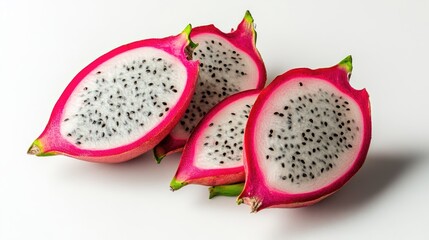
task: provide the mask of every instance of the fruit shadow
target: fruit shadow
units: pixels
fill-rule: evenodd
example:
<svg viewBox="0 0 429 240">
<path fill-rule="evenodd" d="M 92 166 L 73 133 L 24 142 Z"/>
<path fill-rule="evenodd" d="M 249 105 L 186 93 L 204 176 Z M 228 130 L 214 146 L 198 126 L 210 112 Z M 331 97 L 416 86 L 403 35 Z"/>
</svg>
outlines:
<svg viewBox="0 0 429 240">
<path fill-rule="evenodd" d="M 179 161 L 179 154 L 173 154 L 163 159 L 163 160 L 159 165 L 155 160 L 151 151 L 126 162 L 113 164 L 101 163 L 77 162 L 69 163 L 73 166 L 68 165 L 61 173 L 61 175 L 69 180 L 77 180 L 85 182 L 101 182 L 104 184 L 109 184 L 120 185 L 129 188 L 135 188 L 140 190 L 145 187 L 155 187 L 169 191 L 169 184 L 177 168 Z M 77 161 L 73 159 L 69 161 Z"/>
<path fill-rule="evenodd" d="M 420 161 L 422 154 L 414 151 L 396 151 L 394 152 L 369 152 L 366 161 L 358 173 L 340 190 L 331 196 L 319 203 L 309 207 L 293 209 L 285 212 L 287 223 L 283 222 L 281 229 L 285 229 L 289 233 L 293 232 L 298 233 L 302 231 L 309 230 L 343 221 L 372 202 L 383 196 L 384 192 L 395 185 L 395 182 L 399 181 L 403 175 L 416 167 Z"/>
</svg>

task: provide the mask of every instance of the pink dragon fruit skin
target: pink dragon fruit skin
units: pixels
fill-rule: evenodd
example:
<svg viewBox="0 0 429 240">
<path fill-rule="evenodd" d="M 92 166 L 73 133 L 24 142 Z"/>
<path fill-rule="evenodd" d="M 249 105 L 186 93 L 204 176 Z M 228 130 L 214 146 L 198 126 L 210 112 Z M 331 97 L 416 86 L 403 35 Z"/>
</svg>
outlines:
<svg viewBox="0 0 429 240">
<path fill-rule="evenodd" d="M 180 35 L 157 39 L 150 39 L 133 42 L 119 47 L 101 56 L 87 66 L 76 75 L 66 88 L 55 105 L 48 123 L 45 129 L 29 148 L 28 153 L 39 156 L 47 156 L 60 154 L 83 160 L 94 162 L 115 163 L 129 160 L 151 149 L 167 135 L 183 115 L 195 89 L 198 73 L 198 61 L 189 61 L 189 55 L 196 46 L 189 38 L 192 26 L 188 26 Z M 152 75 L 161 76 L 163 80 L 173 80 L 174 76 L 168 73 L 180 70 L 182 74 L 179 80 L 183 80 L 179 86 L 172 87 L 168 93 L 175 96 L 175 102 L 169 102 L 168 109 L 158 114 L 163 116 L 156 119 L 149 119 L 154 117 L 150 110 L 146 110 L 148 121 L 140 121 L 140 127 L 151 121 L 156 121 L 152 126 L 141 130 L 132 136 L 121 137 L 114 134 L 119 132 L 120 127 L 115 128 L 115 123 L 108 125 L 113 117 L 106 115 L 109 120 L 103 118 L 103 123 L 106 132 L 98 132 L 98 136 L 106 137 L 110 134 L 117 137 L 123 143 L 110 147 L 107 139 L 105 145 L 101 147 L 85 147 L 78 144 L 83 142 L 74 142 L 69 139 L 61 132 L 61 128 L 65 121 L 66 106 L 71 106 L 75 103 L 69 103 L 70 98 L 76 95 L 76 92 L 89 91 L 87 86 L 82 90 L 82 81 L 98 74 L 104 74 L 98 69 L 107 69 L 103 79 L 96 79 L 105 82 L 111 81 L 112 76 L 117 73 L 117 77 L 123 73 L 114 72 L 122 65 L 108 67 L 114 63 L 128 60 L 138 68 L 137 59 L 141 59 L 140 68 L 147 66 L 146 71 L 135 69 L 133 65 L 124 70 L 132 72 L 130 68 L 135 72 L 129 74 L 130 78 L 123 78 L 123 82 L 132 81 L 128 83 L 117 87 L 118 80 L 114 79 L 111 86 L 105 88 L 107 92 L 110 88 L 118 88 L 127 100 L 127 105 L 133 99 L 137 99 L 135 105 L 140 104 L 141 98 L 133 98 L 132 94 L 137 94 L 150 88 L 147 81 L 157 80 Z M 102 110 L 108 101 L 113 104 L 115 99 L 120 97 L 111 95 L 98 110 Z M 121 120 L 117 116 L 117 124 L 123 123 L 124 111 Z M 135 108 L 134 112 L 140 111 L 143 115 L 143 104 L 141 108 Z M 135 115 L 135 121 L 139 121 L 141 115 Z M 148 77 L 137 80 L 137 76 L 146 76 L 146 73 Z M 131 85 L 135 86 L 135 90 L 127 90 Z M 167 65 L 162 74 L 162 64 Z M 94 88 L 92 92 L 103 91 Z M 157 69 L 161 65 L 161 74 Z M 138 89 L 141 85 L 145 90 Z M 133 106 L 126 105 L 130 110 Z M 90 132 L 94 134 L 93 130 L 89 127 Z M 87 137 L 96 139 L 93 135 Z M 130 128 L 128 133 L 135 130 Z M 150 57 L 146 61 L 146 54 Z M 159 74 L 156 75 L 156 68 Z M 148 109 L 145 104 L 144 108 Z M 80 105 L 85 105 L 79 102 Z"/>
</svg>

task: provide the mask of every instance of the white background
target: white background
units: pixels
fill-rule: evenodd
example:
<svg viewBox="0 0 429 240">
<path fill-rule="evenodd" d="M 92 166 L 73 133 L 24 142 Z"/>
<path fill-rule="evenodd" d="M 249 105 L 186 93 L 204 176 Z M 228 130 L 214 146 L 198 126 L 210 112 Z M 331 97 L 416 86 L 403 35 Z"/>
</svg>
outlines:
<svg viewBox="0 0 429 240">
<path fill-rule="evenodd" d="M 164 239 L 168 237 L 176 239 L 391 239 L 429 239 L 429 128 L 428 74 L 429 38 L 429 1 L 402 1 L 200 1 L 103 1 L 0 0 L 0 102 L 1 106 L 0 129 L 0 240 L 55 239 Z M 26 155 L 26 150 L 34 139 L 42 132 L 54 104 L 68 83 L 79 70 L 100 55 L 120 45 L 140 39 L 173 35 L 179 33 L 189 22 L 195 26 L 213 23 L 223 30 L 228 31 L 239 23 L 248 8 L 251 12 L 257 25 L 259 49 L 266 64 L 269 80 L 287 70 L 297 67 L 319 68 L 334 65 L 350 53 L 354 57 L 353 87 L 367 89 L 371 96 L 373 120 L 373 139 L 367 161 L 361 170 L 344 188 L 328 199 L 314 206 L 300 209 L 267 209 L 252 215 L 246 205 L 236 206 L 234 198 L 221 198 L 208 200 L 207 188 L 200 186 L 188 186 L 174 193 L 169 191 L 169 183 L 178 164 L 179 154 L 169 157 L 157 166 L 150 152 L 127 163 L 112 165 L 89 163 L 61 156 L 41 158 Z"/>
</svg>

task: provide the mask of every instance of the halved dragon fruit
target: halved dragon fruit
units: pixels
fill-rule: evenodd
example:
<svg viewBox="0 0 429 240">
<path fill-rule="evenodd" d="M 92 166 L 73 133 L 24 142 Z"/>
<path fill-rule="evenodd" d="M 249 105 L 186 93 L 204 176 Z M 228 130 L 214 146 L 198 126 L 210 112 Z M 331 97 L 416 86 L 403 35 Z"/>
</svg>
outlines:
<svg viewBox="0 0 429 240">
<path fill-rule="evenodd" d="M 244 161 L 246 176 L 244 189 L 238 198 L 238 203 L 243 202 L 251 206 L 253 212 L 269 207 L 300 207 L 316 203 L 338 190 L 342 186 L 358 171 L 364 162 L 369 147 L 371 136 L 371 121 L 369 97 L 366 90 L 354 90 L 348 82 L 352 68 L 352 60 L 350 56 L 337 65 L 330 68 L 313 70 L 301 68 L 289 71 L 277 77 L 258 97 L 251 111 L 245 132 L 244 145 Z"/>
<path fill-rule="evenodd" d="M 190 24 L 181 34 L 161 39 L 150 39 L 134 42 L 117 48 L 105 54 L 94 61 L 77 74 L 57 101 L 45 130 L 33 143 L 27 153 L 42 156 L 61 154 L 88 161 L 113 163 L 125 161 L 137 156 L 151 149 L 163 139 L 179 121 L 189 104 L 196 85 L 198 73 L 198 62 L 189 60 L 196 45 L 189 39 L 191 28 Z"/>
<path fill-rule="evenodd" d="M 172 190 L 176 190 L 188 184 L 215 185 L 229 184 L 244 181 L 244 171 L 242 157 L 244 130 L 250 110 L 260 90 L 248 90 L 230 96 L 222 101 L 212 109 L 199 123 L 191 135 L 184 149 L 177 172 L 170 185 Z"/>
<path fill-rule="evenodd" d="M 195 59 L 200 60 L 200 67 L 199 78 L 196 90 L 189 106 L 180 122 L 173 130 L 154 150 L 154 155 L 158 162 L 169 153 L 181 151 L 191 133 L 203 116 L 213 107 L 224 98 L 237 92 L 252 89 L 260 89 L 264 87 L 266 80 L 266 70 L 261 57 L 255 46 L 256 42 L 256 33 L 254 27 L 254 21 L 249 11 L 247 11 L 242 22 L 238 25 L 237 30 L 227 34 L 223 33 L 213 25 L 202 26 L 194 28 L 191 34 L 191 39 L 199 45 L 193 54 Z"/>
</svg>

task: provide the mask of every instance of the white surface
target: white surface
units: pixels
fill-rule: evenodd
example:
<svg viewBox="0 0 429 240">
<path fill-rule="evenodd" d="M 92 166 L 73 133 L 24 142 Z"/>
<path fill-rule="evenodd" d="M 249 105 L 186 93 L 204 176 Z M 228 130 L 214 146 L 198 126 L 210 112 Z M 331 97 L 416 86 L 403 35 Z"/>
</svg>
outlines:
<svg viewBox="0 0 429 240">
<path fill-rule="evenodd" d="M 2 154 L 0 161 L 0 240 L 21 239 L 163 239 L 170 237 L 177 239 L 213 239 L 217 238 L 234 239 L 429 239 L 428 220 L 429 143 L 427 90 L 429 86 L 427 74 L 429 47 L 429 1 L 246 1 L 149 1 L 37 1 L 1 0 L 0 5 L 0 65 L 2 116 L 0 121 Z M 258 46 L 267 66 L 269 79 L 291 68 L 304 66 L 314 68 L 334 65 L 350 53 L 354 58 L 353 85 L 357 88 L 366 87 L 371 96 L 373 117 L 373 139 L 367 161 L 361 170 L 346 186 L 333 196 L 317 205 L 301 209 L 268 209 L 251 215 L 247 206 L 236 206 L 233 198 L 220 198 L 209 201 L 206 187 L 188 186 L 174 193 L 170 192 L 168 185 L 178 163 L 178 155 L 168 157 L 161 165 L 157 165 L 149 153 L 127 163 L 115 165 L 94 164 L 63 157 L 38 158 L 26 155 L 27 148 L 43 129 L 55 102 L 67 84 L 78 71 L 95 58 L 113 48 L 125 43 L 144 38 L 172 35 L 180 32 L 189 22 L 195 26 L 212 23 L 225 30 L 235 27 L 241 19 L 246 9 L 251 11 L 257 24 Z"/>
</svg>

